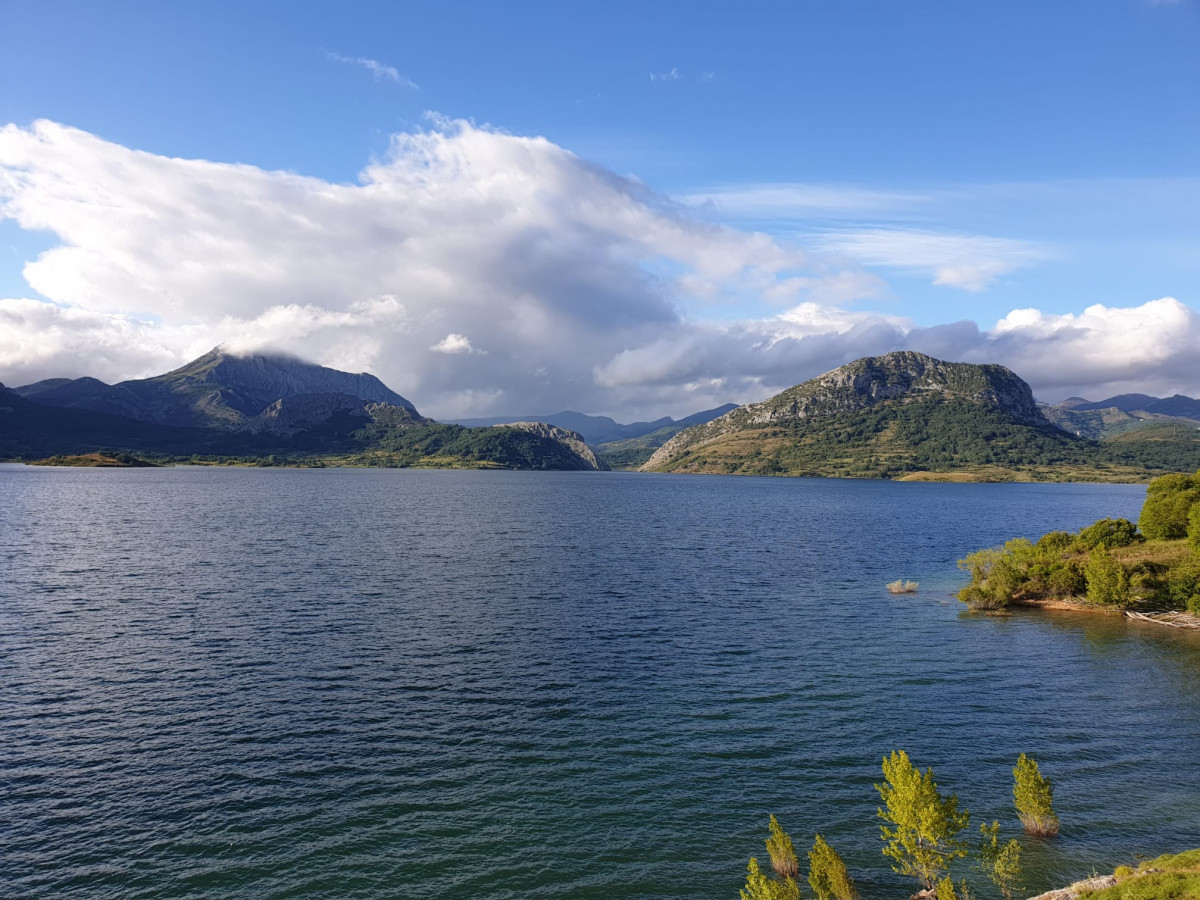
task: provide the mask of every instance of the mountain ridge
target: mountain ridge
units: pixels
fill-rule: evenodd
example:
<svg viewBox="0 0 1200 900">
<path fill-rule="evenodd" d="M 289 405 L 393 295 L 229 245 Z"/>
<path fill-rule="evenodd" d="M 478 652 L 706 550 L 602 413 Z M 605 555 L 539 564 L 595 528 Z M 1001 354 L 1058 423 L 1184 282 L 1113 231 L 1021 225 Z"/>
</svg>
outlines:
<svg viewBox="0 0 1200 900">
<path fill-rule="evenodd" d="M 89 410 L 123 416 L 156 424 L 237 430 L 280 399 L 307 394 L 340 394 L 355 397 L 364 402 L 383 402 L 417 411 L 414 405 L 369 373 L 346 373 L 281 354 L 233 354 L 218 346 L 200 357 L 162 375 L 124 381 L 111 385 L 89 377 L 74 379 L 49 379 L 14 389 L 19 395 L 44 405 Z"/>
<path fill-rule="evenodd" d="M 651 421 L 644 421 L 622 424 L 607 416 L 595 416 L 571 410 L 565 410 L 549 415 L 495 416 L 491 417 L 450 419 L 450 423 L 473 427 L 479 427 L 530 422 L 541 422 L 578 432 L 592 446 L 637 438 L 664 428 L 677 426 L 681 428 L 709 421 L 738 407 L 731 403 L 709 410 L 704 410 L 677 420 L 670 417 L 664 417 Z"/>
<path fill-rule="evenodd" d="M 681 431 L 660 447 L 642 467 L 641 471 L 747 474 L 817 475 L 835 477 L 924 477 L 956 473 L 992 480 L 1020 478 L 1102 480 L 1144 477 L 1146 470 L 1190 470 L 1200 463 L 1200 439 L 1160 431 L 1154 440 L 1101 444 L 1069 433 L 1048 420 L 1025 382 L 1004 366 L 946 362 L 910 350 L 859 359 L 761 401 L 739 408 L 711 422 Z"/>
<path fill-rule="evenodd" d="M 218 348 L 164 375 L 110 385 L 93 378 L 49 379 L 0 393 L 0 457 L 27 459 L 49 456 L 131 451 L 174 458 L 299 460 L 346 461 L 356 465 L 393 466 L 421 465 L 593 470 L 605 467 L 577 433 L 542 424 L 496 429 L 473 429 L 439 423 L 420 415 L 413 404 L 368 373 L 347 373 L 280 355 L 232 355 Z"/>
<path fill-rule="evenodd" d="M 652 471 L 685 449 L 711 443 L 728 434 L 752 427 L 831 417 L 862 410 L 889 400 L 926 394 L 996 405 L 1020 426 L 1053 428 L 1039 409 L 1028 385 L 1004 366 L 989 364 L 948 363 L 914 351 L 898 351 L 881 356 L 862 358 L 787 389 L 766 400 L 740 407 L 706 424 L 683 430 L 660 448 L 642 468 Z"/>
</svg>

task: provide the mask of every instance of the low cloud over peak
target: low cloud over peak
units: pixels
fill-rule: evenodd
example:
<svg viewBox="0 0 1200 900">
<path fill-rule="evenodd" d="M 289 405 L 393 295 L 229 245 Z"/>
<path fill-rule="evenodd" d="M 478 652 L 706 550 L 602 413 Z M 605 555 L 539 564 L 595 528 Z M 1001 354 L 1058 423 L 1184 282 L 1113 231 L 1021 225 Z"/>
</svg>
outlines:
<svg viewBox="0 0 1200 900">
<path fill-rule="evenodd" d="M 25 277 L 43 299 L 0 299 L 0 380 L 13 384 L 50 376 L 91 374 L 109 380 L 162 372 L 223 342 L 239 350 L 277 349 L 350 371 L 371 371 L 431 414 L 444 416 L 568 408 L 633 416 L 689 412 L 727 401 L 749 401 L 862 355 L 910 346 L 945 357 L 1003 361 L 1036 385 L 1077 390 L 1113 383 L 1153 390 L 1196 390 L 1188 364 L 1198 351 L 1196 314 L 1171 298 L 1124 310 L 1091 307 L 1075 317 L 1015 311 L 986 333 L 970 322 L 919 330 L 904 318 L 839 306 L 886 293 L 886 283 L 856 262 L 757 232 L 714 225 L 636 182 L 583 160 L 544 138 L 520 137 L 462 122 L 437 121 L 432 129 L 395 136 L 387 156 L 364 169 L 357 184 L 342 184 L 249 166 L 170 158 L 132 150 L 54 122 L 0 129 L 0 216 L 55 234 L 60 244 L 26 265 Z M 962 267 L 936 277 L 969 289 L 998 276 L 962 245 Z M 1031 249 L 1008 243 L 982 248 L 1008 266 L 1021 265 Z M 765 317 L 736 313 L 766 302 L 781 312 Z M 896 249 L 877 234 L 871 247 L 878 257 Z M 1104 352 L 1083 352 L 1089 341 L 1100 341 Z"/>
</svg>

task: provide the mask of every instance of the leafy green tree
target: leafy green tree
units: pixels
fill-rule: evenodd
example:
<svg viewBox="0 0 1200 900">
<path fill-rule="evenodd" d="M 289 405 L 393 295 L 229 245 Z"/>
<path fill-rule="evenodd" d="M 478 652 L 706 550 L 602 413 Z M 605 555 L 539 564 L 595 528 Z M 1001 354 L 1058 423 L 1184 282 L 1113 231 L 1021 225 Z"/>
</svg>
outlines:
<svg viewBox="0 0 1200 900">
<path fill-rule="evenodd" d="M 1200 472 L 1196 475 L 1172 474 L 1157 478 L 1150 482 L 1138 523 L 1142 532 L 1147 538 L 1168 540 L 1183 538 L 1187 535 L 1190 509 L 1200 500 Z"/>
<path fill-rule="evenodd" d="M 1171 572 L 1167 580 L 1165 592 L 1165 598 L 1172 609 L 1186 610 L 1194 615 L 1200 615 L 1200 564 L 1194 563 L 1178 567 Z"/>
<path fill-rule="evenodd" d="M 1011 552 L 1014 542 L 1010 541 L 1006 548 L 988 548 L 977 551 L 958 561 L 958 567 L 970 573 L 972 581 L 957 594 L 959 600 L 978 610 L 995 610 L 1007 607 L 1022 581 L 1015 558 Z"/>
<path fill-rule="evenodd" d="M 1088 601 L 1096 605 L 1110 607 L 1121 607 L 1127 604 L 1130 598 L 1129 589 L 1129 577 L 1123 565 L 1112 556 L 1104 546 L 1100 545 L 1091 551 L 1085 570 Z"/>
<path fill-rule="evenodd" d="M 956 795 L 942 797 L 930 768 L 923 774 L 912 764 L 904 751 L 898 750 L 884 758 L 882 765 L 885 783 L 875 785 L 886 807 L 878 809 L 878 816 L 891 824 L 880 826 L 884 855 L 893 860 L 893 871 L 918 878 L 926 889 L 932 889 L 945 873 L 952 860 L 967 855 L 967 844 L 959 835 L 969 824 L 969 811 L 959 811 Z"/>
<path fill-rule="evenodd" d="M 800 900 L 800 889 L 795 879 L 786 879 L 782 881 L 778 881 L 761 872 L 757 859 L 752 857 L 748 864 L 746 885 L 740 891 L 741 900 Z"/>
<path fill-rule="evenodd" d="M 857 900 L 858 893 L 843 861 L 819 833 L 815 839 L 814 845 L 808 854 L 810 869 L 808 879 L 810 886 L 817 896 L 817 900 Z"/>
<path fill-rule="evenodd" d="M 769 836 L 766 840 L 766 848 L 771 860 L 772 867 L 780 878 L 797 880 L 799 873 L 799 861 L 791 838 L 781 827 L 775 815 L 771 814 L 769 822 Z"/>
<path fill-rule="evenodd" d="M 1192 506 L 1189 512 L 1188 522 L 1187 541 L 1188 546 L 1193 554 L 1200 555 L 1200 502 Z"/>
<path fill-rule="evenodd" d="M 1127 546 L 1143 539 L 1137 532 L 1137 526 L 1128 520 L 1122 518 L 1118 519 L 1104 518 L 1081 530 L 1078 537 L 1078 543 L 1083 547 L 1089 550 L 1101 545 L 1111 548 Z"/>
<path fill-rule="evenodd" d="M 1000 890 L 1006 900 L 1013 900 L 1013 892 L 1020 878 L 1020 843 L 1015 839 L 1011 839 L 1005 844 L 1001 845 L 999 839 L 999 823 L 995 820 L 990 827 L 985 824 L 981 825 L 982 840 L 981 847 L 981 868 Z"/>
<path fill-rule="evenodd" d="M 1060 830 L 1060 822 L 1053 809 L 1053 782 L 1041 775 L 1038 763 L 1022 752 L 1014 769 L 1014 802 L 1019 818 L 1027 833 L 1043 837 L 1055 836 Z"/>
</svg>

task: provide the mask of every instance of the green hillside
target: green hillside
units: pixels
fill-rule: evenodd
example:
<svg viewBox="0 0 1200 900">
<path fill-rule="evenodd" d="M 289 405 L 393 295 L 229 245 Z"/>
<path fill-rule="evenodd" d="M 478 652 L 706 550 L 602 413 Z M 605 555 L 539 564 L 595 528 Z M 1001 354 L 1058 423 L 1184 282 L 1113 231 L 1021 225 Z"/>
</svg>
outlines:
<svg viewBox="0 0 1200 900">
<path fill-rule="evenodd" d="M 1181 431 L 1172 438 L 1156 432 L 1153 440 L 1128 439 L 1102 443 L 1071 435 L 1044 419 L 1025 383 L 1004 367 L 942 362 L 920 354 L 903 352 L 854 362 L 756 404 L 743 407 L 708 424 L 682 431 L 657 450 L 643 468 L 648 471 L 734 474 L 904 478 L 946 477 L 956 480 L 1064 480 L 1119 481 L 1145 480 L 1157 473 L 1194 470 L 1200 463 L 1200 443 Z"/>
</svg>

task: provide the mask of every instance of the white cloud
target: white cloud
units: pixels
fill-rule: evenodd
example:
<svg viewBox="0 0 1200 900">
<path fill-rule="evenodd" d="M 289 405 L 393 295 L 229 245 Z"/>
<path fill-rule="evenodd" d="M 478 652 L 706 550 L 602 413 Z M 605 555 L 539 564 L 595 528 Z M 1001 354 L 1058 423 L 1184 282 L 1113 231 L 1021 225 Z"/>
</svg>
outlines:
<svg viewBox="0 0 1200 900">
<path fill-rule="evenodd" d="M 1053 315 L 1034 309 L 1013 310 L 991 329 L 983 352 L 999 357 L 1042 391 L 1068 394 L 1085 391 L 1094 396 L 1137 390 L 1152 393 L 1197 392 L 1198 376 L 1196 361 L 1200 359 L 1200 315 L 1176 299 L 1167 297 L 1130 308 L 1114 308 L 1096 304 L 1077 314 Z"/>
<path fill-rule="evenodd" d="M 437 120 L 432 130 L 395 136 L 388 155 L 365 168 L 357 184 L 342 184 L 249 166 L 162 157 L 129 149 L 52 122 L 0 129 L 0 216 L 55 234 L 60 244 L 24 266 L 25 279 L 52 304 L 82 313 L 103 335 L 130 335 L 126 369 L 88 370 L 84 352 L 79 363 L 44 356 L 40 369 L 28 355 L 0 355 L 0 377 L 10 380 L 93 371 L 108 378 L 146 374 L 141 343 L 162 347 L 180 364 L 199 342 L 284 349 L 332 365 L 372 370 L 434 414 L 464 411 L 485 396 L 498 407 L 616 409 L 624 400 L 592 382 L 592 369 L 620 350 L 645 343 L 677 327 L 700 294 L 726 305 L 776 288 L 780 304 L 808 300 L 823 292 L 844 295 L 854 282 L 854 266 L 829 266 L 793 244 L 701 221 L 639 183 L 590 164 L 542 138 L 517 137 L 463 123 Z M 487 354 L 430 351 L 454 334 L 486 337 Z"/>
<path fill-rule="evenodd" d="M 1117 384 L 1150 392 L 1197 392 L 1197 314 L 1168 298 L 1125 310 L 1094 306 L 1073 317 L 1016 310 L 988 332 L 969 322 L 919 329 L 906 319 L 838 305 L 885 292 L 884 282 L 852 263 L 820 256 L 764 234 L 713 225 L 630 180 L 588 163 L 543 138 L 517 137 L 459 122 L 437 121 L 433 130 L 396 136 L 387 156 L 364 169 L 357 184 L 338 184 L 288 173 L 138 152 L 51 122 L 0 129 L 0 216 L 57 235 L 60 244 L 26 265 L 25 277 L 44 299 L 0 300 L 0 379 L 12 386 L 45 377 L 91 374 L 108 381 L 165 371 L 222 342 L 238 350 L 279 349 L 343 369 L 373 372 L 433 416 L 578 409 L 641 418 L 757 399 L 859 356 L 912 346 L 945 358 L 1005 362 L 1043 391 L 1082 392 Z M 1024 248 L 964 242 L 935 252 L 923 244 L 923 266 L 983 266 L 992 257 L 1013 263 Z M 713 322 L 696 318 L 716 303 L 727 313 L 745 298 L 777 304 L 778 315 Z M 978 272 L 943 276 L 966 283 L 989 276 Z"/>
<path fill-rule="evenodd" d="M 449 354 L 462 354 L 466 353 L 483 354 L 487 352 L 475 348 L 467 337 L 461 334 L 451 333 L 430 348 L 434 352 Z"/>
<path fill-rule="evenodd" d="M 371 72 L 377 81 L 386 80 L 414 90 L 420 90 L 419 85 L 409 78 L 401 74 L 396 68 L 373 59 L 362 57 L 352 57 L 330 52 L 326 54 L 328 58 L 334 61 L 346 64 L 359 66 Z"/>
<path fill-rule="evenodd" d="M 880 228 L 825 233 L 819 244 L 828 252 L 840 253 L 869 265 L 932 274 L 933 284 L 975 291 L 983 290 L 1004 275 L 1049 258 L 1047 251 L 1030 242 L 1004 238 L 903 229 Z"/>
<path fill-rule="evenodd" d="M 735 219 L 756 221 L 787 219 L 860 217 L 867 215 L 910 213 L 927 205 L 933 200 L 930 195 L 916 192 L 890 191 L 847 184 L 760 183 L 720 186 L 689 194 L 682 200 L 697 205 L 710 206 L 722 215 Z"/>
<path fill-rule="evenodd" d="M 652 83 L 657 82 L 677 81 L 682 77 L 677 67 L 672 67 L 669 71 L 658 73 L 650 73 L 649 78 Z"/>
</svg>

